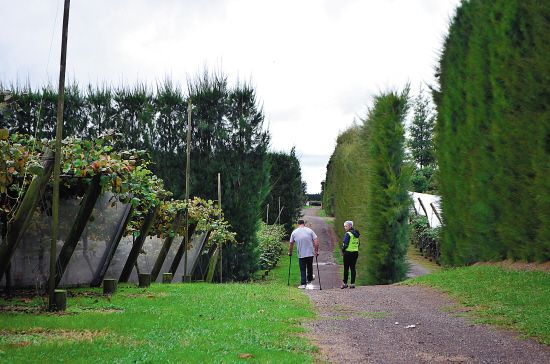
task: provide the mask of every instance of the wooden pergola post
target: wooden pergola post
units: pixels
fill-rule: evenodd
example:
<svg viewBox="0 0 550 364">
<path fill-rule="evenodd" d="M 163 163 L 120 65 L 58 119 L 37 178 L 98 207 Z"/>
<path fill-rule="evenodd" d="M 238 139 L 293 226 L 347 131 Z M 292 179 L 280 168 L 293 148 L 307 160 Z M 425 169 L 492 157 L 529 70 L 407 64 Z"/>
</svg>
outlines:
<svg viewBox="0 0 550 364">
<path fill-rule="evenodd" d="M 181 226 L 183 218 L 182 214 L 178 213 L 175 218 L 172 225 L 172 230 L 174 233 L 173 235 L 166 237 L 164 241 L 158 256 L 151 272 L 151 281 L 155 282 L 159 274 L 168 253 L 170 249 L 175 238 L 175 233 L 179 228 Z"/>
<path fill-rule="evenodd" d="M 57 259 L 55 274 L 55 287 L 59 284 L 82 234 L 91 215 L 101 191 L 99 175 L 95 175 L 92 179 L 90 184 L 81 204 L 79 211 Z"/>
<path fill-rule="evenodd" d="M 136 263 L 138 257 L 148 233 L 153 224 L 155 218 L 158 211 L 158 207 L 153 207 L 148 213 L 145 218 L 142 226 L 140 230 L 140 234 L 134 243 L 128 257 L 121 274 L 119 278 L 119 282 L 127 282 Z"/>
<path fill-rule="evenodd" d="M 184 256 L 184 251 L 188 246 L 184 238 L 180 244 L 171 265 L 169 272 L 173 274 L 174 277 L 176 275 L 175 274 L 183 256 Z M 196 223 L 194 223 L 188 226 L 188 236 L 191 238 L 196 228 Z M 186 272 L 183 274 L 185 275 L 188 273 Z M 186 267 L 183 268 L 186 269 Z"/>
<path fill-rule="evenodd" d="M 95 276 L 95 277 L 91 283 L 91 287 L 99 287 L 103 281 L 105 277 L 106 273 L 118 246 L 120 241 L 133 214 L 133 207 L 131 203 L 125 206 L 125 211 L 124 211 L 115 234 L 112 238 L 102 258 L 98 271 Z"/>
<path fill-rule="evenodd" d="M 52 172 L 54 163 L 54 156 L 52 151 L 49 150 L 44 153 L 42 164 L 43 168 L 43 174 L 34 176 L 28 188 L 14 217 L 7 225 L 7 232 L 5 240 L 0 246 L 0 280 L 6 272 L 12 257 L 21 239 L 28 227 L 31 221 L 37 205 L 39 201 L 42 197 Z"/>
</svg>

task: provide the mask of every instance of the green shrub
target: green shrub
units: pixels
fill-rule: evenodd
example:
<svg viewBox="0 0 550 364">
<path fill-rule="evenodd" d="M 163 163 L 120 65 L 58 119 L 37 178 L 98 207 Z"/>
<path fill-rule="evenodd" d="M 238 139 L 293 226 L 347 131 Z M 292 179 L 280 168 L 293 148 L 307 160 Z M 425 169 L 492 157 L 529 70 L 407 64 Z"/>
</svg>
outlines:
<svg viewBox="0 0 550 364">
<path fill-rule="evenodd" d="M 409 235 L 409 242 L 415 247 L 425 256 L 433 259 L 437 262 L 439 262 L 440 248 L 440 243 L 441 227 L 429 228 L 427 216 L 419 215 L 414 215 L 411 220 Z"/>
<path fill-rule="evenodd" d="M 265 270 L 271 270 L 276 266 L 283 252 L 283 245 L 282 241 L 285 235 L 285 230 L 283 225 L 268 225 L 262 222 L 261 221 L 260 227 L 257 233 L 257 238 L 259 242 L 259 261 L 260 269 Z"/>
</svg>

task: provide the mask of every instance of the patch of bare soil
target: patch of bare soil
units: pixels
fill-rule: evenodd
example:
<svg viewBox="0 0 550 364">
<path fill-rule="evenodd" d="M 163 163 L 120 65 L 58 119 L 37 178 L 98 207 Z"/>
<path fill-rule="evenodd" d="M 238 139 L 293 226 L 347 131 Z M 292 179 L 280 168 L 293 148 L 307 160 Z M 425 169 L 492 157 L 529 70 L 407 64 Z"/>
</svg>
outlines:
<svg viewBox="0 0 550 364">
<path fill-rule="evenodd" d="M 49 329 L 38 327 L 27 329 L 4 329 L 0 330 L 0 343 L 13 347 L 21 347 L 46 342 L 68 342 L 66 341 L 79 342 L 92 342 L 94 339 L 106 336 L 107 332 L 96 330 L 79 330 L 57 329 Z"/>
<path fill-rule="evenodd" d="M 153 293 L 147 292 L 143 292 L 145 293 L 132 293 L 128 294 L 120 293 L 119 295 L 124 297 L 131 298 L 155 298 L 166 297 L 169 295 L 165 292 L 157 292 Z"/>
</svg>

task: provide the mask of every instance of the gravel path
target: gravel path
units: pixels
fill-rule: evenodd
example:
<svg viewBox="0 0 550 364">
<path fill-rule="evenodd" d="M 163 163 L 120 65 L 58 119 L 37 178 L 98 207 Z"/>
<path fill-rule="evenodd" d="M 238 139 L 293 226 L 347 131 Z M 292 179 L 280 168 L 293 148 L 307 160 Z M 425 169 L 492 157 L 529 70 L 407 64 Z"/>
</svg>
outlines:
<svg viewBox="0 0 550 364">
<path fill-rule="evenodd" d="M 316 284 L 306 291 L 319 311 L 319 318 L 306 324 L 312 338 L 321 349 L 321 360 L 337 363 L 434 363 L 445 362 L 468 363 L 550 363 L 550 347 L 539 344 L 532 340 L 518 339 L 517 334 L 485 325 L 473 324 L 465 315 L 466 310 L 445 295 L 424 287 L 392 286 L 369 286 L 343 290 L 334 288 L 340 285 L 340 277 L 332 256 L 333 244 L 340 242 L 329 226 L 320 218 L 316 217 L 317 209 L 307 209 L 305 219 L 321 239 L 321 248 L 319 259 L 323 290 L 319 290 Z M 427 273 L 412 267 L 410 275 Z"/>
</svg>

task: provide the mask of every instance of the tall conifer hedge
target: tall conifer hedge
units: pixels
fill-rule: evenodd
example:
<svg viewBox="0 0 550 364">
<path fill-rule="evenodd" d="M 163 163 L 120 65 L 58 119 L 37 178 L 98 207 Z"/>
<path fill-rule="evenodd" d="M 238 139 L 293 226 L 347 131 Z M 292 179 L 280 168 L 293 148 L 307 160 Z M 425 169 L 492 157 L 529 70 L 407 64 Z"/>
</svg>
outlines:
<svg viewBox="0 0 550 364">
<path fill-rule="evenodd" d="M 324 185 L 323 202 L 324 209 L 330 214 L 335 216 L 335 226 L 338 236 L 342 239 L 344 234 L 343 223 L 347 220 L 354 220 L 354 226 L 362 235 L 358 262 L 357 281 L 360 285 L 366 283 L 366 272 L 365 268 L 366 260 L 365 250 L 366 246 L 366 236 L 364 235 L 367 224 L 366 217 L 366 207 L 367 195 L 366 191 L 367 181 L 366 149 L 363 142 L 364 134 L 362 125 L 354 125 L 339 135 L 337 139 L 337 144 L 327 166 L 326 181 Z"/>
<path fill-rule="evenodd" d="M 506 258 L 544 261 L 550 259 L 550 108 L 548 101 L 550 94 L 550 41 L 550 5 L 549 1 L 523 0 L 498 0 L 492 1 L 472 0 L 462 3 L 453 20 L 442 54 L 438 74 L 440 89 L 435 95 L 438 112 L 436 139 L 445 225 L 442 252 L 442 262 L 452 265 L 470 264 L 476 261 L 494 260 Z"/>
<path fill-rule="evenodd" d="M 380 95 L 375 98 L 374 105 L 369 112 L 364 129 L 364 139 L 368 154 L 367 159 L 368 176 L 367 183 L 366 218 L 367 225 L 366 234 L 366 281 L 370 284 L 389 284 L 404 279 L 408 268 L 405 259 L 408 243 L 408 218 L 410 199 L 408 192 L 410 180 L 410 171 L 404 163 L 404 121 L 408 106 L 408 87 L 400 94 L 393 92 Z"/>
</svg>

